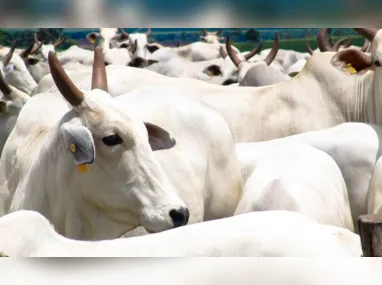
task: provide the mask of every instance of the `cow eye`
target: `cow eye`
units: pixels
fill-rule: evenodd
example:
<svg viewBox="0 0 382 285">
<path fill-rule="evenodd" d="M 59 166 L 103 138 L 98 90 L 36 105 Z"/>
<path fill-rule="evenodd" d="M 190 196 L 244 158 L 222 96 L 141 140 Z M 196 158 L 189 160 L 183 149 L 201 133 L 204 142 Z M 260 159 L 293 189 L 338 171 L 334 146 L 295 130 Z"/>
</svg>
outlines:
<svg viewBox="0 0 382 285">
<path fill-rule="evenodd" d="M 374 62 L 377 67 L 381 66 L 380 62 L 377 60 Z"/>
<path fill-rule="evenodd" d="M 114 146 L 120 144 L 124 143 L 123 142 L 121 138 L 116 134 L 111 134 L 113 135 L 109 135 L 103 138 L 102 141 L 108 146 Z"/>
</svg>

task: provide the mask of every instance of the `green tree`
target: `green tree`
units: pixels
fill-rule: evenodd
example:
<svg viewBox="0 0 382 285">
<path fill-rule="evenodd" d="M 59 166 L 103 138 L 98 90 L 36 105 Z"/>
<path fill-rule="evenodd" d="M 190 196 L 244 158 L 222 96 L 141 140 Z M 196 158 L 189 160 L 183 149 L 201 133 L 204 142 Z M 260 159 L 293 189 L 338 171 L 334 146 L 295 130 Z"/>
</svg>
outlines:
<svg viewBox="0 0 382 285">
<path fill-rule="evenodd" d="M 245 37 L 246 41 L 252 41 L 256 42 L 259 41 L 260 33 L 256 30 L 252 28 L 252 29 L 247 30 L 245 34 Z"/>
</svg>

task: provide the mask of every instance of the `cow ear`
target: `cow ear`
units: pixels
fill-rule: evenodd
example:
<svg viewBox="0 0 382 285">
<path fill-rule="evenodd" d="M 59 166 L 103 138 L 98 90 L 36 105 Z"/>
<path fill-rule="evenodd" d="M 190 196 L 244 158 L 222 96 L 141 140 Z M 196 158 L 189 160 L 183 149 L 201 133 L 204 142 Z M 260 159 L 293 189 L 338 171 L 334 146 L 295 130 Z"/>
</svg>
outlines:
<svg viewBox="0 0 382 285">
<path fill-rule="evenodd" d="M 146 47 L 149 52 L 152 53 L 159 49 L 159 47 L 155 45 L 147 44 Z"/>
<path fill-rule="evenodd" d="M 176 142 L 175 138 L 172 137 L 167 131 L 156 125 L 151 123 L 144 122 L 145 125 L 147 130 L 149 142 L 150 145 L 152 150 L 154 151 L 158 150 L 169 149 L 175 146 Z"/>
<path fill-rule="evenodd" d="M 93 138 L 88 128 L 75 124 L 65 123 L 61 126 L 60 130 L 63 136 L 64 142 L 67 148 L 72 154 L 74 159 L 75 165 L 90 164 L 94 162 L 95 158 L 95 147 Z"/>
<path fill-rule="evenodd" d="M 7 107 L 7 102 L 4 100 L 0 100 L 0 115 L 4 114 L 5 113 L 6 113 L 8 108 Z"/>
<path fill-rule="evenodd" d="M 222 74 L 220 66 L 216 65 L 209 65 L 211 66 L 207 66 L 203 71 L 203 73 L 204 73 L 212 77 L 213 76 L 221 76 Z"/>
<path fill-rule="evenodd" d="M 96 32 L 92 32 L 88 34 L 87 34 L 86 38 L 90 43 L 94 44 L 96 40 L 96 39 L 100 37 L 100 34 Z"/>
<path fill-rule="evenodd" d="M 367 71 L 371 67 L 373 62 L 370 54 L 367 54 L 359 50 L 355 49 L 347 49 L 342 51 L 338 52 L 333 56 L 331 60 L 331 64 L 338 69 L 346 74 L 350 75 L 357 74 L 361 74 Z"/>
<path fill-rule="evenodd" d="M 5 75 L 7 75 L 13 71 L 15 67 L 13 63 L 9 63 L 3 68 L 4 74 Z"/>
</svg>

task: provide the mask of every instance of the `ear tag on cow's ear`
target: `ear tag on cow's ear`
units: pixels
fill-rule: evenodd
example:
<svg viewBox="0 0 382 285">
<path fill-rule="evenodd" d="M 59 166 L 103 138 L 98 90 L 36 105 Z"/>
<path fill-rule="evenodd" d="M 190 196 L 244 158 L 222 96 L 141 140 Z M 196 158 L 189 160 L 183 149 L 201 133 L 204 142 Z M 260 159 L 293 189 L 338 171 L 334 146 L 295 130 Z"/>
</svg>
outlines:
<svg viewBox="0 0 382 285">
<path fill-rule="evenodd" d="M 210 71 L 209 74 L 209 76 L 214 77 L 215 75 L 213 71 Z"/>
<path fill-rule="evenodd" d="M 90 41 L 91 44 L 94 44 L 96 40 L 95 38 L 91 38 Z"/>
<path fill-rule="evenodd" d="M 354 74 L 358 72 L 352 67 L 351 63 L 348 63 L 347 66 L 348 70 L 350 74 Z"/>
<path fill-rule="evenodd" d="M 77 170 L 81 173 L 85 173 L 89 171 L 89 167 L 88 164 L 81 164 L 77 166 Z M 76 147 L 75 144 L 72 143 L 70 147 L 72 153 L 74 153 L 76 151 Z"/>
<path fill-rule="evenodd" d="M 88 164 L 81 164 L 77 166 L 77 170 L 81 173 L 85 173 L 89 171 L 89 167 Z"/>
</svg>

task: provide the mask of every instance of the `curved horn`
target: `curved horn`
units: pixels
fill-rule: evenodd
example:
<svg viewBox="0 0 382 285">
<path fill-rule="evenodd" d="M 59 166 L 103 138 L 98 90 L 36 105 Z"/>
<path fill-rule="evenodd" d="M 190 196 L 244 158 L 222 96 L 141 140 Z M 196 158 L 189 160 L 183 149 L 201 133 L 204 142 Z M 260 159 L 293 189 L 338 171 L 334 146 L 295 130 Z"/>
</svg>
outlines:
<svg viewBox="0 0 382 285">
<path fill-rule="evenodd" d="M 100 89 L 106 92 L 108 92 L 107 78 L 105 65 L 104 60 L 104 58 L 100 47 L 96 47 L 94 51 L 94 60 L 93 65 L 92 82 L 91 89 Z"/>
<path fill-rule="evenodd" d="M 341 45 L 342 45 L 346 48 L 350 46 L 350 45 L 348 46 L 345 45 L 347 44 L 342 44 L 346 41 L 350 39 L 346 37 L 341 39 L 340 39 L 337 41 L 336 42 L 333 46 L 333 48 L 332 46 L 333 51 L 338 51 Z M 349 43 L 351 44 L 351 42 Z"/>
<path fill-rule="evenodd" d="M 0 89 L 2 93 L 3 93 L 5 97 L 6 96 L 10 94 L 11 94 L 12 91 L 10 87 L 6 81 L 4 77 L 2 72 L 0 72 Z"/>
<path fill-rule="evenodd" d="M 267 64 L 268 65 L 270 65 L 275 58 L 279 49 L 279 36 L 276 32 L 274 36 L 275 38 L 275 39 L 271 50 L 267 56 L 264 60 Z"/>
<path fill-rule="evenodd" d="M 12 45 L 10 49 L 7 54 L 3 57 L 2 61 L 4 65 L 4 67 L 8 65 L 12 57 L 16 47 L 16 41 L 14 41 L 13 40 Z"/>
<path fill-rule="evenodd" d="M 151 33 L 151 28 L 148 28 L 146 32 L 146 36 L 149 36 Z"/>
<path fill-rule="evenodd" d="M 129 37 L 129 34 L 126 32 L 121 28 L 120 27 L 120 31 L 123 36 L 127 38 Z"/>
<path fill-rule="evenodd" d="M 135 39 L 134 43 L 130 49 L 129 49 L 132 54 L 134 54 L 136 52 L 137 48 L 137 39 Z"/>
<path fill-rule="evenodd" d="M 58 37 L 60 38 L 53 44 L 55 48 L 56 48 L 62 44 L 65 40 L 65 38 Z"/>
<path fill-rule="evenodd" d="M 215 34 L 216 35 L 220 35 L 220 34 L 222 31 L 221 27 Z"/>
<path fill-rule="evenodd" d="M 263 40 L 261 39 L 259 42 L 258 46 L 252 50 L 252 51 L 245 55 L 244 56 L 245 60 L 249 60 L 251 58 L 259 52 L 263 44 Z"/>
<path fill-rule="evenodd" d="M 332 36 L 328 36 L 328 40 L 331 47 L 332 46 L 333 47 L 335 43 L 334 43 L 332 38 L 330 37 Z"/>
<path fill-rule="evenodd" d="M 33 48 L 35 44 L 33 41 L 28 47 L 19 54 L 20 57 L 26 59 L 33 49 Z"/>
<path fill-rule="evenodd" d="M 378 30 L 379 29 L 371 28 L 353 28 L 357 33 L 363 36 L 369 40 L 370 41 L 372 41 L 374 38 Z"/>
<path fill-rule="evenodd" d="M 329 45 L 328 38 L 328 29 L 326 28 L 320 28 L 317 37 L 318 46 L 321 52 L 332 51 L 333 51 L 333 48 Z"/>
<path fill-rule="evenodd" d="M 350 38 L 347 43 L 344 44 L 344 47 L 347 48 L 351 46 L 352 44 L 352 39 Z"/>
<path fill-rule="evenodd" d="M 34 36 L 35 43 L 39 44 L 37 43 L 41 42 L 39 41 L 37 33 L 35 33 Z"/>
<path fill-rule="evenodd" d="M 313 51 L 314 52 L 312 48 L 310 46 L 308 42 L 306 42 L 306 46 L 308 51 L 310 55 L 313 55 Z"/>
<path fill-rule="evenodd" d="M 44 43 L 44 41 L 40 41 L 42 42 L 39 42 L 35 48 L 29 53 L 31 54 L 36 54 L 40 48 L 41 48 Z"/>
<path fill-rule="evenodd" d="M 57 57 L 55 52 L 50 51 L 48 57 L 48 61 L 52 77 L 57 87 L 60 92 L 64 97 L 72 106 L 76 106 L 80 105 L 83 100 L 83 93 L 75 86 L 62 67 Z"/>
<path fill-rule="evenodd" d="M 224 50 L 223 46 L 220 46 L 219 53 L 220 51 L 220 55 L 224 60 L 228 55 L 227 53 L 226 50 Z"/>
<path fill-rule="evenodd" d="M 207 33 L 206 29 L 204 28 L 201 29 L 201 30 L 204 35 L 208 34 Z"/>
<path fill-rule="evenodd" d="M 370 41 L 366 38 L 364 38 L 364 43 L 361 49 L 362 52 L 366 52 L 370 44 Z"/>
<path fill-rule="evenodd" d="M 233 50 L 231 46 L 230 40 L 230 36 L 228 35 L 227 34 L 226 41 L 226 48 L 228 55 L 232 61 L 235 65 L 237 68 L 241 62 L 241 61 L 237 56 L 235 52 Z"/>
</svg>

